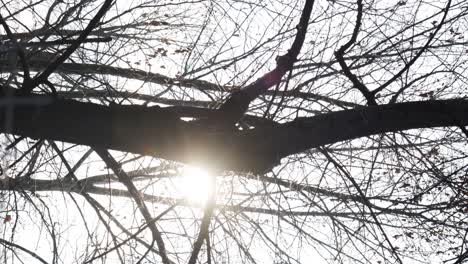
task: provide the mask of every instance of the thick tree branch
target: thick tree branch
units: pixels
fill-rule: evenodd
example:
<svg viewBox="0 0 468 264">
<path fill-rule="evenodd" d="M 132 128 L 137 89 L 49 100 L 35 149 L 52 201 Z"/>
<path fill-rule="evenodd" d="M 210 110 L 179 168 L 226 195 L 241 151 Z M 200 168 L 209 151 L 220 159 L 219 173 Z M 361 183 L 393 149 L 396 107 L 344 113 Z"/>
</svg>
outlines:
<svg viewBox="0 0 468 264">
<path fill-rule="evenodd" d="M 316 147 L 337 142 L 382 133 L 421 128 L 468 125 L 468 100 L 424 101 L 377 106 L 334 112 L 307 118 L 302 118 L 273 127 L 258 128 L 245 131 L 228 130 L 219 131 L 200 126 L 195 122 L 185 122 L 169 110 L 158 107 L 130 106 L 115 105 L 107 106 L 70 100 L 56 99 L 46 96 L 32 96 L 19 98 L 3 98 L 0 102 L 0 131 L 34 138 L 56 140 L 78 144 L 156 156 L 167 159 L 191 163 L 198 163 L 208 167 L 230 170 L 260 172 L 267 170 L 278 164 L 281 158 Z"/>
</svg>

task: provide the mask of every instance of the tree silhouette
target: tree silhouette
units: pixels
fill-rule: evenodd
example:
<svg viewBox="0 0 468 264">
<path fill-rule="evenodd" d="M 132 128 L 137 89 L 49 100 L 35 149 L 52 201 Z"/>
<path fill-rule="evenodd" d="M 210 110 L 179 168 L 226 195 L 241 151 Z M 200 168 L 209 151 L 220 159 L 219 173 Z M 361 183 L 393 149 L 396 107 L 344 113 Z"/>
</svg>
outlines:
<svg viewBox="0 0 468 264">
<path fill-rule="evenodd" d="M 462 263 L 467 257 L 468 169 L 467 165 L 468 107 L 465 76 L 467 52 L 465 37 L 468 9 L 463 1 L 432 2 L 414 1 L 267 1 L 90 1 L 52 1 L 4 2 L 0 11 L 0 84 L 0 126 L 2 146 L 0 189 L 3 225 L 1 241 L 3 262 L 76 263 L 304 263 L 416 263 Z M 203 202 L 179 189 L 186 184 L 207 199 Z M 203 168 L 210 177 L 204 177 L 189 166 Z"/>
</svg>

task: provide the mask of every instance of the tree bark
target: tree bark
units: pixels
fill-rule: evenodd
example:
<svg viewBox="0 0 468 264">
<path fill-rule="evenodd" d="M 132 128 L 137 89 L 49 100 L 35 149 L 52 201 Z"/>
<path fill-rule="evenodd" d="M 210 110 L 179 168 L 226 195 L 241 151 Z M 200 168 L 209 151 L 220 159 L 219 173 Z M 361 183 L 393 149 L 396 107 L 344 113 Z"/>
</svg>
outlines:
<svg viewBox="0 0 468 264">
<path fill-rule="evenodd" d="M 193 163 L 219 169 L 259 173 L 270 169 L 279 163 L 281 158 L 313 148 L 337 142 L 382 133 L 421 128 L 468 125 L 468 100 L 423 101 L 364 107 L 356 109 L 334 112 L 307 118 L 301 118 L 273 127 L 258 128 L 246 131 L 226 130 L 215 129 L 216 124 L 202 126 L 196 122 L 181 121 L 177 114 L 168 109 L 156 107 L 112 105 L 107 106 L 64 99 L 56 99 L 46 96 L 31 96 L 27 97 L 3 97 L 0 101 L 0 131 L 33 138 L 55 140 L 122 151 L 155 156 L 166 159 L 189 163 Z"/>
</svg>

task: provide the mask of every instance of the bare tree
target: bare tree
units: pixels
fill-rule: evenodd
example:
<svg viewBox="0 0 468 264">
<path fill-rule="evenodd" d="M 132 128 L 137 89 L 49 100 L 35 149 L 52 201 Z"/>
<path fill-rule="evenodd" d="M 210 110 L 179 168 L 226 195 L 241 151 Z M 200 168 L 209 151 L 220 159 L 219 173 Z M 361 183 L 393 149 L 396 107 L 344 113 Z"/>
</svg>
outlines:
<svg viewBox="0 0 468 264">
<path fill-rule="evenodd" d="M 466 99 L 467 23 L 468 9 L 463 1 L 292 1 L 132 1 L 94 0 L 68 1 L 48 0 L 28 2 L 3 1 L 0 11 L 0 83 L 0 124 L 2 151 L 0 184 L 2 231 L 0 256 L 6 264 L 18 261 L 45 263 L 304 263 L 463 263 L 467 258 L 468 169 L 467 148 L 468 103 Z"/>
</svg>

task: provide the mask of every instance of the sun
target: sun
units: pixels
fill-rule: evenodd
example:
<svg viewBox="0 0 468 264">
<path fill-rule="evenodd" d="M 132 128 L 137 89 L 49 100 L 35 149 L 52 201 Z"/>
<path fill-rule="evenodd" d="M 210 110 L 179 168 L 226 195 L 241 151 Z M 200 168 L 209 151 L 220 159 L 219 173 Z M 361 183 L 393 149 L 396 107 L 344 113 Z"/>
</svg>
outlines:
<svg viewBox="0 0 468 264">
<path fill-rule="evenodd" d="M 186 166 L 183 170 L 181 176 L 179 186 L 179 190 L 184 198 L 189 200 L 189 201 L 198 203 L 205 204 L 208 199 L 211 195 L 214 190 L 214 185 L 213 176 L 207 171 L 203 169 L 196 167 L 190 166 Z"/>
</svg>

